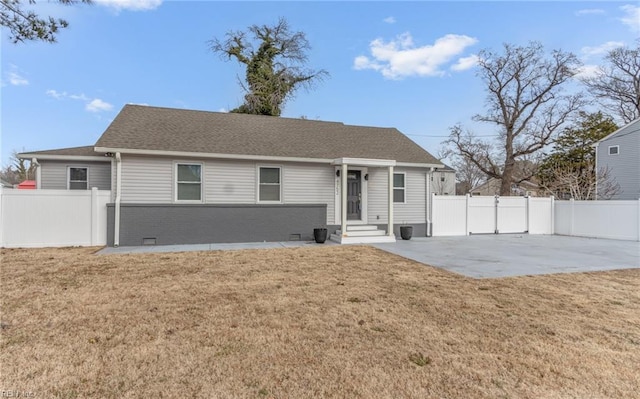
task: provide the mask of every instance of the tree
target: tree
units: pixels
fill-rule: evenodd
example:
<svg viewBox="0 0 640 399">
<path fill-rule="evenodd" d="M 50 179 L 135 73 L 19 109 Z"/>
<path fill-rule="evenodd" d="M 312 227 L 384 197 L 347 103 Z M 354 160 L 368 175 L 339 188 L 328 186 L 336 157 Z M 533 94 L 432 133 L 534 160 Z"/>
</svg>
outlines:
<svg viewBox="0 0 640 399">
<path fill-rule="evenodd" d="M 286 101 L 290 99 L 298 88 L 310 89 L 313 85 L 329 75 L 325 70 L 314 71 L 304 67 L 308 58 L 305 52 L 311 48 L 303 32 L 291 32 L 287 20 L 281 17 L 275 26 L 261 25 L 251 25 L 247 31 L 227 32 L 225 41 L 214 39 L 209 43 L 212 51 L 228 59 L 234 58 L 246 67 L 246 85 L 241 84 L 246 92 L 244 103 L 230 112 L 279 116 Z"/>
<path fill-rule="evenodd" d="M 68 22 L 63 19 L 56 19 L 52 17 L 42 18 L 37 15 L 33 10 L 23 10 L 23 0 L 0 0 L 0 25 L 9 29 L 10 33 L 9 37 L 14 43 L 23 42 L 29 40 L 40 40 L 50 43 L 56 42 L 59 29 L 68 27 Z M 92 3 L 92 0 L 57 0 L 57 2 L 64 5 L 68 5 L 80 2 L 88 4 Z M 35 4 L 36 0 L 28 0 L 28 4 Z"/>
<path fill-rule="evenodd" d="M 0 172 L 0 177 L 7 182 L 13 184 L 18 184 L 25 180 L 31 180 L 35 179 L 35 166 L 30 163 L 27 167 L 27 160 L 21 159 L 17 157 L 17 153 L 13 150 L 11 157 L 11 164 L 3 168 Z"/>
<path fill-rule="evenodd" d="M 469 193 L 471 189 L 478 186 L 486 180 L 486 174 L 479 169 L 477 165 L 470 161 L 468 157 L 463 156 L 449 148 L 444 147 L 441 151 L 439 155 L 442 158 L 447 158 L 451 166 L 455 171 L 456 179 L 456 195 L 463 195 Z"/>
<path fill-rule="evenodd" d="M 591 94 L 597 99 L 609 110 L 619 116 L 626 124 L 640 117 L 640 39 L 637 39 L 636 49 L 625 47 L 617 48 L 610 51 L 606 57 L 607 65 L 601 66 L 593 77 L 582 79 Z"/>
<path fill-rule="evenodd" d="M 543 188 L 558 198 L 564 199 L 573 198 L 577 200 L 595 199 L 595 189 L 597 184 L 598 189 L 608 187 L 600 192 L 610 196 L 614 194 L 615 182 L 611 182 L 608 171 L 601 170 L 596 178 L 596 165 L 594 144 L 614 131 L 618 128 L 611 117 L 603 114 L 601 112 L 593 113 L 580 112 L 574 125 L 564 128 L 555 141 L 552 152 L 542 162 L 537 173 L 540 184 Z"/>
<path fill-rule="evenodd" d="M 451 145 L 461 155 L 473 163 L 488 176 L 501 180 L 500 195 L 510 195 L 512 183 L 519 183 L 532 177 L 534 171 L 515 177 L 514 171 L 517 160 L 532 157 L 550 143 L 557 131 L 565 122 L 583 103 L 580 94 L 568 95 L 563 92 L 564 84 L 574 76 L 580 63 L 575 55 L 555 49 L 546 59 L 542 44 L 533 42 L 524 48 L 504 43 L 504 52 L 500 54 L 483 49 L 479 54 L 477 75 L 487 84 L 487 114 L 473 116 L 475 121 L 489 123 L 497 128 L 497 139 L 493 141 L 483 139 L 457 125 L 451 128 L 449 139 L 445 143 Z"/>
</svg>

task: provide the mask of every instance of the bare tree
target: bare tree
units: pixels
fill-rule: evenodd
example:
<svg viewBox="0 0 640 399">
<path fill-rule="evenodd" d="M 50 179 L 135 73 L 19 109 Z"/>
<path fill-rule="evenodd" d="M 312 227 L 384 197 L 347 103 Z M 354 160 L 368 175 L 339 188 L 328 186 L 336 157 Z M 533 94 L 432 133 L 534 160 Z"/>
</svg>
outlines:
<svg viewBox="0 0 640 399">
<path fill-rule="evenodd" d="M 56 36 L 59 30 L 68 26 L 68 22 L 63 19 L 56 19 L 52 17 L 42 18 L 33 11 L 23 9 L 24 0 L 0 0 L 0 25 L 9 29 L 10 34 L 9 38 L 15 43 L 23 42 L 29 40 L 40 40 L 50 43 L 56 42 Z M 57 0 L 58 3 L 68 5 L 79 2 L 91 4 L 92 0 Z M 36 0 L 28 0 L 28 4 L 35 4 Z"/>
<path fill-rule="evenodd" d="M 541 44 L 534 42 L 525 47 L 505 44 L 502 55 L 485 49 L 479 53 L 478 75 L 487 85 L 487 114 L 474 116 L 474 121 L 485 122 L 497 127 L 497 140 L 491 142 L 480 138 L 458 125 L 451 128 L 450 138 L 444 143 L 452 145 L 460 155 L 476 165 L 486 175 L 501 180 L 500 195 L 510 195 L 512 183 L 518 183 L 529 179 L 535 171 L 526 176 L 514 177 L 516 161 L 537 152 L 549 144 L 556 132 L 583 103 L 581 94 L 568 95 L 563 92 L 564 85 L 575 74 L 580 63 L 575 55 L 555 49 L 547 58 Z"/>
<path fill-rule="evenodd" d="M 621 47 L 610 51 L 606 57 L 607 65 L 600 67 L 595 76 L 582 80 L 592 95 L 606 108 L 620 117 L 626 124 L 640 117 L 640 38 L 636 43 L 636 48 Z"/>
<path fill-rule="evenodd" d="M 541 187 L 551 194 L 560 199 L 590 200 L 601 199 L 610 199 L 620 193 L 620 187 L 607 168 L 600 168 L 597 174 L 591 173 L 587 169 L 583 170 L 564 164 L 560 163 L 551 168 L 555 179 L 541 184 Z"/>
<path fill-rule="evenodd" d="M 253 25 L 248 28 L 248 32 L 239 31 L 227 33 L 225 42 L 215 38 L 209 42 L 211 50 L 228 59 L 234 58 L 246 67 L 246 85 L 241 82 L 242 86 L 247 93 L 243 104 L 230 112 L 279 116 L 286 101 L 292 97 L 298 88 L 311 88 L 313 84 L 329 76 L 326 70 L 315 71 L 304 68 L 307 58 L 306 53 L 310 46 L 303 32 L 291 32 L 287 20 L 281 17 L 275 26 L 261 25 Z"/>
<path fill-rule="evenodd" d="M 7 182 L 13 184 L 18 184 L 25 180 L 31 180 L 35 179 L 35 165 L 32 165 L 31 162 L 18 158 L 16 151 L 13 151 L 10 160 L 11 163 L 0 170 L 0 177 Z"/>
<path fill-rule="evenodd" d="M 455 171 L 456 179 L 456 193 L 457 195 L 469 193 L 472 188 L 476 187 L 487 180 L 486 174 L 474 163 L 468 158 L 460 155 L 460 154 L 450 148 L 445 147 L 440 151 L 439 158 L 446 158 Z"/>
</svg>

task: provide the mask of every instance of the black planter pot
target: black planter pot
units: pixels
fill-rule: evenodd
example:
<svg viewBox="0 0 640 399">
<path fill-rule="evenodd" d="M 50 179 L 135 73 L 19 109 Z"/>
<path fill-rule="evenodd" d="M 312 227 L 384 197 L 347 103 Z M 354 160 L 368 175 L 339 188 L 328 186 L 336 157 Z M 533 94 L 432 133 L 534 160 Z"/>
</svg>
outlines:
<svg viewBox="0 0 640 399">
<path fill-rule="evenodd" d="M 327 232 L 328 234 L 327 228 L 315 228 L 314 231 L 314 239 L 316 243 L 323 243 L 326 241 L 327 237 Z"/>
<path fill-rule="evenodd" d="M 400 234 L 402 239 L 405 240 L 410 240 L 412 236 L 413 228 L 413 226 L 400 226 Z"/>
</svg>

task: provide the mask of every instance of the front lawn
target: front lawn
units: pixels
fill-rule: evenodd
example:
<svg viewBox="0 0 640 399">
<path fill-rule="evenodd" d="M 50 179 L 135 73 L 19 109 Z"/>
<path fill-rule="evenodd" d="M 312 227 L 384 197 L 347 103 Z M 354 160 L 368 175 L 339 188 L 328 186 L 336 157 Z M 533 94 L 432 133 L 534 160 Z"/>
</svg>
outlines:
<svg viewBox="0 0 640 399">
<path fill-rule="evenodd" d="M 309 248 L 97 256 L 92 249 L 1 250 L 0 390 L 33 393 L 36 397 L 85 398 L 184 397 L 231 398 L 637 398 L 640 391 L 640 269 L 475 281 L 364 246 L 321 246 Z"/>
</svg>

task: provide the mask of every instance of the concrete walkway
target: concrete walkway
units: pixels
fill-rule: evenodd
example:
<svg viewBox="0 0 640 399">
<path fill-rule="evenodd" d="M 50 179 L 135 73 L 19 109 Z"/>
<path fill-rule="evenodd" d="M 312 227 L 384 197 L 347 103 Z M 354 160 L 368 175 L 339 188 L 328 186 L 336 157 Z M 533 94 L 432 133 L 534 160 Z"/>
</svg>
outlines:
<svg viewBox="0 0 640 399">
<path fill-rule="evenodd" d="M 400 256 L 473 278 L 493 278 L 526 275 L 594 271 L 634 268 L 640 268 L 640 242 L 560 236 L 516 234 L 514 235 L 478 235 L 455 237 L 415 237 L 407 241 L 399 240 L 394 243 L 370 244 L 375 247 Z M 323 244 L 317 244 L 312 241 L 293 241 L 287 242 L 232 243 L 226 244 L 205 244 L 104 248 L 97 254 L 125 254 L 225 250 L 262 249 L 269 248 L 316 247 L 338 245 L 330 240 Z"/>
<path fill-rule="evenodd" d="M 455 237 L 426 237 L 413 238 L 408 241 L 399 241 L 394 244 L 374 244 L 378 248 L 426 264 L 442 268 L 452 272 L 475 278 L 488 278 L 559 273 L 597 271 L 634 268 L 640 268 L 640 242 L 598 239 L 552 235 L 519 235 L 478 235 Z"/>
<path fill-rule="evenodd" d="M 310 246 L 319 246 L 324 245 L 328 246 L 337 244 L 328 240 L 323 244 L 318 244 L 312 241 L 266 242 L 240 243 L 208 244 L 172 245 L 144 246 L 112 247 L 106 247 L 97 253 L 101 255 L 116 254 L 129 254 L 152 253 L 178 252 L 199 251 L 226 250 L 260 249 L 275 248 L 288 248 Z"/>
</svg>

